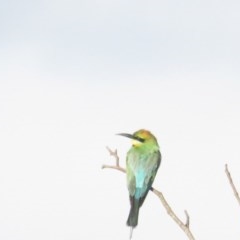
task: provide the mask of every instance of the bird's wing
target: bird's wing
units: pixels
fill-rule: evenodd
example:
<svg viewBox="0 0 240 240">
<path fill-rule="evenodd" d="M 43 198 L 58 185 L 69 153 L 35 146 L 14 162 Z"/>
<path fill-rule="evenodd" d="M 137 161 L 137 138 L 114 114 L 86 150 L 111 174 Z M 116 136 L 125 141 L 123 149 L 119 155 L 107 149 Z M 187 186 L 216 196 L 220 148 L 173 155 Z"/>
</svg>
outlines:
<svg viewBox="0 0 240 240">
<path fill-rule="evenodd" d="M 147 159 L 145 167 L 147 175 L 146 173 L 146 175 L 144 181 L 145 190 L 143 194 L 140 199 L 140 206 L 142 205 L 148 193 L 148 192 L 151 188 L 156 175 L 156 174 L 161 162 L 161 155 L 159 151 L 158 151 L 156 152 L 155 152 Z"/>
<path fill-rule="evenodd" d="M 126 172 L 127 182 L 129 193 L 130 196 L 134 196 L 136 188 L 136 181 L 134 171 L 134 167 L 133 169 L 132 165 L 135 164 L 136 160 L 136 156 L 133 154 L 131 153 L 127 155 L 126 164 Z"/>
<path fill-rule="evenodd" d="M 141 161 L 138 159 L 142 158 L 137 154 L 135 152 L 131 152 L 128 155 L 126 163 L 127 182 L 129 191 L 130 197 L 133 196 L 138 199 L 141 198 L 141 204 L 142 204 L 148 192 L 151 187 L 155 177 L 160 164 L 161 158 L 160 151 L 155 151 L 157 152 L 153 152 L 149 157 L 148 155 L 147 160 L 144 156 Z"/>
</svg>

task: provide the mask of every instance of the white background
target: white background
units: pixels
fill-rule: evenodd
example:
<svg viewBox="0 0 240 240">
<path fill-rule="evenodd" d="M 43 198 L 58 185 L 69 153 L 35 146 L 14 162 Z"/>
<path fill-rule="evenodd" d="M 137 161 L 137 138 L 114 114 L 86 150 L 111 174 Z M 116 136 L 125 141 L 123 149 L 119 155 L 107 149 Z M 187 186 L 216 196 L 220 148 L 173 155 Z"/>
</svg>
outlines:
<svg viewBox="0 0 240 240">
<path fill-rule="evenodd" d="M 0 240 L 24 240 L 129 239 L 129 230 L 126 225 L 129 208 L 125 177 L 122 173 L 112 170 L 101 170 L 101 165 L 114 163 L 104 147 L 118 148 L 123 167 L 125 163 L 125 155 L 131 144 L 130 140 L 114 134 L 121 132 L 132 133 L 142 127 L 151 130 L 158 139 L 163 157 L 162 163 L 153 186 L 163 192 L 170 205 L 183 220 L 185 208 L 189 211 L 191 228 L 196 239 L 240 239 L 240 209 L 228 183 L 223 167 L 227 162 L 236 184 L 240 190 L 239 152 L 240 132 L 240 44 L 240 5 L 238 1 L 209 0 L 193 1 L 91 1 L 62 1 L 1 1 L 0 20 L 0 207 Z M 133 239 L 139 240 L 148 239 L 187 239 L 184 234 L 168 215 L 156 196 L 150 192 L 140 212 L 139 225 L 134 232 Z"/>
</svg>

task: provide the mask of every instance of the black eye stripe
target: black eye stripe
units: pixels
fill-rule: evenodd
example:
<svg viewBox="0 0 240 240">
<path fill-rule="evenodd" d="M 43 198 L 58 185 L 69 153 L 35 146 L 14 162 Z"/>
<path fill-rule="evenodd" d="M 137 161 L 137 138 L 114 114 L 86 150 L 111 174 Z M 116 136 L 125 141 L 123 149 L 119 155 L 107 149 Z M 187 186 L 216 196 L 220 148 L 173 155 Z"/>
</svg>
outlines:
<svg viewBox="0 0 240 240">
<path fill-rule="evenodd" d="M 134 138 L 138 141 L 142 142 L 142 144 L 145 140 L 143 138 L 136 136 Z"/>
</svg>

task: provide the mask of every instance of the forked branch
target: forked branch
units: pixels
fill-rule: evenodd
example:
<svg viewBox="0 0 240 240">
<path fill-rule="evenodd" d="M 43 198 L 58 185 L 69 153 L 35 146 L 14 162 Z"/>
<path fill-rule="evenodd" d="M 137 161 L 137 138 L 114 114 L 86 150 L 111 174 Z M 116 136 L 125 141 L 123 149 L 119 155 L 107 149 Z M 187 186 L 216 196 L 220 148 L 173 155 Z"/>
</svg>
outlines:
<svg viewBox="0 0 240 240">
<path fill-rule="evenodd" d="M 125 173 L 126 171 L 125 169 L 120 166 L 119 161 L 119 157 L 117 153 L 117 149 L 114 151 L 113 151 L 108 147 L 106 147 L 110 155 L 114 157 L 116 161 L 115 165 L 102 165 L 102 169 L 107 168 L 115 169 Z"/>
<path fill-rule="evenodd" d="M 184 212 L 186 216 L 186 222 L 184 223 L 173 211 L 161 192 L 153 188 L 151 188 L 151 190 L 160 200 L 163 206 L 167 212 L 168 214 L 177 224 L 184 232 L 188 238 L 190 240 L 195 240 L 195 239 L 190 229 L 190 218 L 187 211 L 185 210 Z M 126 173 L 126 170 L 120 166 L 119 161 L 119 157 L 117 153 L 117 150 L 113 151 L 108 147 L 107 148 L 107 149 L 110 155 L 114 157 L 116 161 L 116 164 L 114 165 L 102 165 L 102 169 L 109 168 L 121 171 L 122 172 Z"/>
</svg>

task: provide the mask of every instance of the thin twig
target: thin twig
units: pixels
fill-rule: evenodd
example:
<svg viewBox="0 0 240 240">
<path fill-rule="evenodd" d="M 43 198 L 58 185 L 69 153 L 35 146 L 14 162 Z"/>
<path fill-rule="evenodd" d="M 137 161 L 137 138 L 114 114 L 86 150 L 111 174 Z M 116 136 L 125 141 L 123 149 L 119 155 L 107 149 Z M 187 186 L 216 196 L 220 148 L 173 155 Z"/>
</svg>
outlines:
<svg viewBox="0 0 240 240">
<path fill-rule="evenodd" d="M 118 170 L 124 173 L 126 173 L 126 170 L 123 168 L 117 166 L 107 165 L 102 165 L 102 169 L 105 169 L 106 168 Z"/>
<path fill-rule="evenodd" d="M 190 225 L 190 218 L 187 211 L 185 210 L 184 212 L 186 216 L 186 221 L 185 225 L 184 222 L 180 220 L 171 208 L 170 206 L 164 197 L 164 195 L 159 191 L 153 188 L 149 189 L 157 196 L 158 196 L 162 204 L 166 210 L 168 214 L 177 224 L 184 232 L 187 236 L 189 240 L 195 240 L 195 239 L 192 233 L 191 233 L 189 225 Z M 116 165 L 104 165 L 103 164 L 102 169 L 107 168 L 118 170 L 125 173 L 127 171 L 119 165 L 119 158 L 117 154 L 117 150 L 113 151 L 109 148 L 107 147 L 108 152 L 109 150 L 110 155 L 114 157 L 116 161 Z"/>
<path fill-rule="evenodd" d="M 226 163 L 225 165 L 225 172 L 229 181 L 229 183 L 237 200 L 239 205 L 240 205 L 240 198 L 237 190 L 234 184 L 230 173 L 228 169 L 228 165 Z"/>
<path fill-rule="evenodd" d="M 117 149 L 114 151 L 113 151 L 108 147 L 106 147 L 110 155 L 114 157 L 116 161 L 115 165 L 102 165 L 102 169 L 108 168 L 113 169 L 115 169 L 125 173 L 127 171 L 119 165 L 119 157 L 117 153 Z"/>
<path fill-rule="evenodd" d="M 187 210 L 184 210 L 184 212 L 186 216 L 186 221 L 185 226 L 189 228 L 190 224 L 190 218 L 188 213 Z"/>
<path fill-rule="evenodd" d="M 195 239 L 193 235 L 190 230 L 189 226 L 189 222 L 190 220 L 188 214 L 186 214 L 186 210 L 185 213 L 187 217 L 187 221 L 185 225 L 174 212 L 171 208 L 161 192 L 153 188 L 153 192 L 158 196 L 162 203 L 168 214 L 178 225 L 185 233 L 190 240 L 194 240 Z"/>
<path fill-rule="evenodd" d="M 116 151 L 112 151 L 108 146 L 106 148 L 111 156 L 115 156 L 114 157 L 116 161 L 116 166 L 119 166 L 119 157 L 117 151 L 117 149 L 114 150 Z"/>
</svg>

